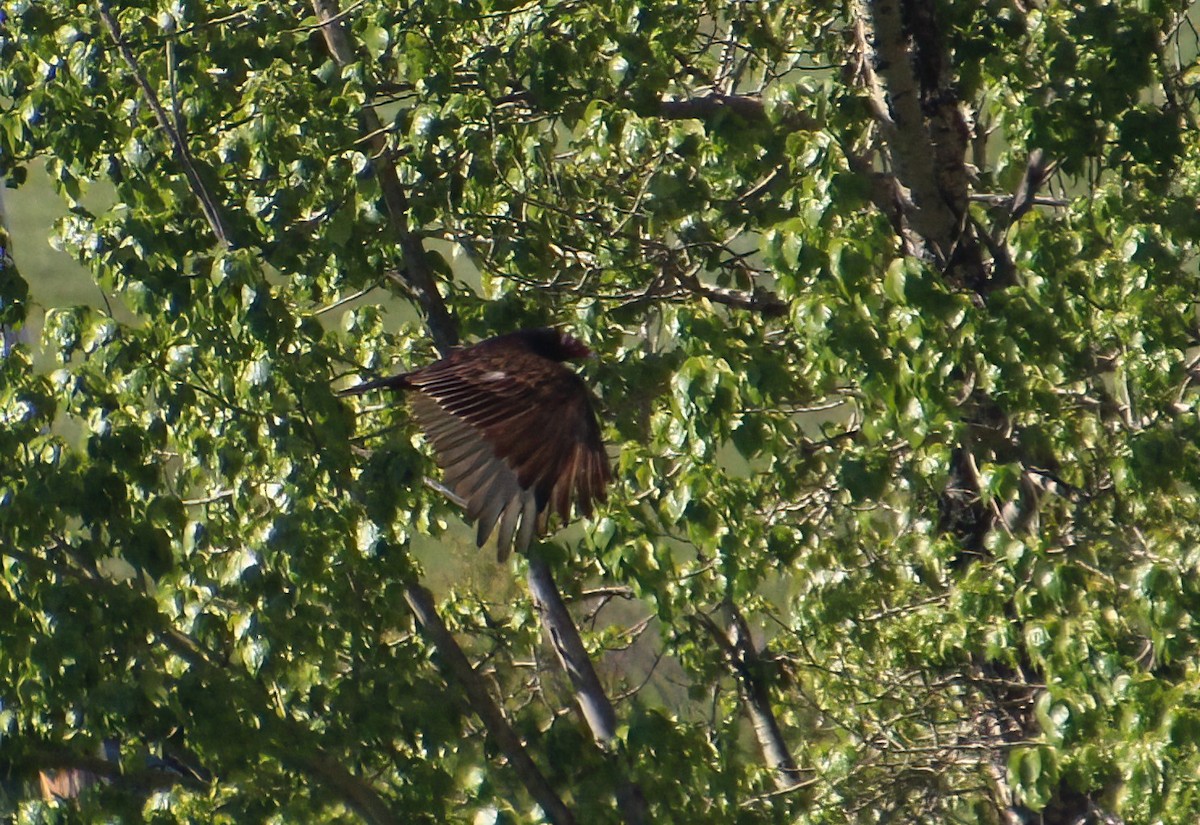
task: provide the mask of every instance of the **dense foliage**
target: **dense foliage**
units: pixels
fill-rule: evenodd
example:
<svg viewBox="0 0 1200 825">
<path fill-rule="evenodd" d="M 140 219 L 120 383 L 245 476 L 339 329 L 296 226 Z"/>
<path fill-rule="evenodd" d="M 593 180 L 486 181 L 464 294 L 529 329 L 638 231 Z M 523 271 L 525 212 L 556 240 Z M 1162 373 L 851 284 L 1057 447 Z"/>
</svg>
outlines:
<svg viewBox="0 0 1200 825">
<path fill-rule="evenodd" d="M 0 363 L 0 814 L 34 822 L 78 815 L 171 821 L 582 822 L 1108 821 L 1192 823 L 1200 813 L 1200 420 L 1196 415 L 1200 147 L 1196 29 L 1188 3 L 1076 2 L 491 2 L 71 2 L 8 2 L 0 16 L 0 171 L 14 187 L 40 162 L 65 204 L 54 241 L 86 265 L 113 306 L 48 307 L 42 343 L 12 346 Z M 501 568 L 487 550 L 463 565 L 458 510 L 422 479 L 437 472 L 404 407 L 336 398 L 347 378 L 425 364 L 451 343 L 549 322 L 566 326 L 601 356 L 581 369 L 598 396 L 617 476 L 606 509 Z M 559 635 L 520 575 L 553 569 L 616 713 L 613 731 L 574 711 L 598 696 L 554 662 Z M 0 257 L 0 323 L 19 330 L 38 291 L 20 277 L 22 237 Z M 36 778 L 83 770 L 100 777 L 73 800 L 42 800 Z M 436 582 L 438 617 L 423 609 L 421 581 Z M 487 704 L 499 704 L 517 737 L 509 742 Z M 49 370 L 33 367 L 38 345 L 58 360 Z M 83 197 L 99 182 L 105 209 Z"/>
</svg>

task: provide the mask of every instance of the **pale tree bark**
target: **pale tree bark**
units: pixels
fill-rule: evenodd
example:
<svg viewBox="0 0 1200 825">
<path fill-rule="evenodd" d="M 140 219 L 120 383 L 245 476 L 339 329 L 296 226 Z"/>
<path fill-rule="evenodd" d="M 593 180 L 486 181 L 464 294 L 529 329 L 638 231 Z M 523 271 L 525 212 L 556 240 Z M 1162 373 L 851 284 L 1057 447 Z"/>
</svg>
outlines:
<svg viewBox="0 0 1200 825">
<path fill-rule="evenodd" d="M 597 744 L 613 759 L 617 758 L 613 750 L 617 735 L 617 723 L 614 709 L 599 679 L 573 620 L 565 605 L 548 565 L 534 554 L 528 557 L 529 564 L 528 583 L 549 641 L 561 666 L 573 685 L 576 703 Z M 647 803 L 640 787 L 627 774 L 625 770 L 618 769 L 619 778 L 615 793 L 618 806 L 626 825 L 638 825 L 648 821 Z"/>
<path fill-rule="evenodd" d="M 935 263 L 953 280 L 977 291 L 986 289 L 989 273 L 982 256 L 980 242 L 968 225 L 970 178 L 966 156 L 972 134 L 971 120 L 955 92 L 952 68 L 933 4 L 903 0 L 857 0 L 853 30 L 860 61 L 854 74 L 870 94 L 871 110 L 882 140 L 882 153 L 891 172 L 884 176 L 896 206 L 885 209 L 896 222 L 906 253 Z"/>
<path fill-rule="evenodd" d="M 755 644 L 749 627 L 740 611 L 730 603 L 725 607 L 730 616 L 729 628 L 723 631 L 711 617 L 702 613 L 697 614 L 697 618 L 720 649 L 736 680 L 740 699 L 753 730 L 765 763 L 771 768 L 778 791 L 787 791 L 802 785 L 802 774 L 787 744 L 772 704 L 769 685 L 763 674 L 764 660 L 761 652 Z"/>
<path fill-rule="evenodd" d="M 933 255 L 939 262 L 947 261 L 959 235 L 965 204 L 965 168 L 962 164 L 965 134 L 962 138 L 957 171 L 954 162 L 954 146 L 934 139 L 933 122 L 926 119 L 922 104 L 927 95 L 918 80 L 915 69 L 914 42 L 907 34 L 909 22 L 902 17 L 902 0 L 872 0 L 859 3 L 859 19 L 866 27 L 867 46 L 874 49 L 873 65 L 883 82 L 885 106 L 875 114 L 899 182 L 907 195 L 904 212 L 914 231 L 928 244 Z M 961 189 L 964 196 L 961 201 L 954 193 Z M 940 122 L 937 130 L 940 134 L 946 127 Z"/>
</svg>

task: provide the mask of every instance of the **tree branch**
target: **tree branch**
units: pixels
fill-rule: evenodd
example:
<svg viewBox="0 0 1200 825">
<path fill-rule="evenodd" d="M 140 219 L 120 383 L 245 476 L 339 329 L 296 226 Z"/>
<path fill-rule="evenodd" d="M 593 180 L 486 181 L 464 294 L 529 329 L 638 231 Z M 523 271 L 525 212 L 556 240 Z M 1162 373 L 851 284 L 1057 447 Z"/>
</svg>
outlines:
<svg viewBox="0 0 1200 825">
<path fill-rule="evenodd" d="M 102 779 L 142 796 L 180 784 L 200 792 L 209 786 L 197 776 L 167 768 L 153 767 L 133 769 L 102 757 L 77 753 L 64 746 L 44 743 L 27 747 L 24 757 L 18 758 L 13 766 L 19 771 L 38 775 L 43 797 L 47 799 L 76 797 L 90 784 Z"/>
<path fill-rule="evenodd" d="M 1007 207 L 1015 216 L 1018 212 L 1014 207 L 1017 202 L 1015 195 L 992 193 L 979 193 L 970 195 L 970 201 L 984 204 L 990 207 Z M 1033 196 L 1024 201 L 1027 207 L 1038 206 L 1043 206 L 1060 209 L 1068 207 L 1071 203 L 1069 199 L 1045 196 Z M 1028 209 L 1019 212 L 1022 216 Z"/>
<path fill-rule="evenodd" d="M 8 226 L 7 214 L 3 194 L 5 187 L 5 179 L 0 175 L 0 276 L 7 269 L 16 268 L 13 258 L 12 239 Z M 29 334 L 23 329 L 14 330 L 8 323 L 0 324 L 0 358 L 6 358 L 12 347 Z M 4 306 L 4 301 L 11 301 L 11 296 L 3 296 L 0 300 L 0 317 L 20 319 L 24 314 L 19 307 L 13 308 Z"/>
<path fill-rule="evenodd" d="M 1055 164 L 1047 162 L 1043 150 L 1035 149 L 1030 152 L 1022 178 L 1011 199 L 1009 222 L 1014 223 L 1022 217 L 1035 204 L 1049 199 L 1038 199 L 1037 193 L 1046 182 L 1055 168 Z M 1057 205 L 1068 205 L 1069 202 L 1058 200 Z"/>
<path fill-rule="evenodd" d="M 328 788 L 372 825 L 396 825 L 399 821 L 386 802 L 369 782 L 353 774 L 334 760 L 325 755 L 319 747 L 298 748 L 274 743 L 268 736 L 264 749 L 285 764 L 290 764 Z M 194 667 L 208 671 L 213 678 L 225 679 L 224 668 L 213 660 L 204 649 L 191 638 L 168 623 L 167 627 L 156 634 L 167 647 Z M 278 718 L 276 724 L 285 735 L 282 740 L 290 743 L 313 735 L 313 731 L 305 728 L 289 716 Z M 270 720 L 274 715 L 265 715 Z"/>
<path fill-rule="evenodd" d="M 128 67 L 132 73 L 159 125 L 171 144 L 175 155 L 182 166 L 190 188 L 197 199 L 204 215 L 220 245 L 228 247 L 231 243 L 229 230 L 217 202 L 209 192 L 202 179 L 184 139 L 171 120 L 138 64 L 136 57 L 124 39 L 118 22 L 112 14 L 107 0 L 99 2 L 99 16 Z"/>
<path fill-rule="evenodd" d="M 730 628 L 724 633 L 710 617 L 702 613 L 695 614 L 721 650 L 734 673 L 743 705 L 749 718 L 767 765 L 773 770 L 776 787 L 782 791 L 792 789 L 801 783 L 801 773 L 790 752 L 771 704 L 769 688 L 761 674 L 763 662 L 761 655 L 754 645 L 748 626 L 740 612 L 731 604 L 727 606 L 731 617 Z"/>
<path fill-rule="evenodd" d="M 414 582 L 406 587 L 406 600 L 453 675 L 467 693 L 469 701 L 533 795 L 555 822 L 572 822 L 570 812 L 549 787 L 437 613 L 431 595 Z M 407 221 L 408 202 L 387 151 L 386 135 L 374 107 L 366 105 L 361 114 L 361 128 L 378 160 L 376 167 L 391 223 L 405 254 L 405 278 L 415 290 L 424 309 L 434 343 L 444 355 L 458 340 L 456 325 L 445 306 L 427 264 L 421 240 L 410 230 Z M 531 587 L 539 604 L 553 604 L 554 618 L 547 621 L 571 648 L 569 674 L 589 682 L 581 706 L 596 739 L 606 744 L 615 738 L 615 714 L 603 691 L 546 565 L 531 560 L 531 570 L 539 568 L 539 575 L 531 574 Z M 356 60 L 335 0 L 313 0 L 312 5 L 323 25 L 322 31 L 330 52 L 341 67 Z M 646 817 L 646 805 L 639 788 L 625 780 L 617 792 L 618 803 L 628 823 L 642 823 Z"/>
<path fill-rule="evenodd" d="M 547 563 L 535 555 L 529 555 L 528 583 L 543 625 L 556 656 L 575 689 L 576 702 L 597 744 L 611 755 L 611 748 L 617 737 L 615 711 L 601 684 L 569 612 L 563 601 Z M 647 805 L 640 787 L 623 773 L 615 793 L 618 806 L 627 825 L 637 825 L 648 821 Z"/>
<path fill-rule="evenodd" d="M 739 95 L 714 92 L 708 95 L 679 100 L 664 100 L 659 105 L 659 115 L 665 119 L 697 119 L 706 121 L 722 113 L 733 113 L 752 123 L 765 122 L 767 117 L 764 101 L 758 95 Z M 780 123 L 788 131 L 818 131 L 824 124 L 803 112 L 791 110 L 783 114 Z"/>
<path fill-rule="evenodd" d="M 860 48 L 883 80 L 883 100 L 877 80 L 862 73 L 874 103 L 872 112 L 885 141 L 885 164 L 895 170 L 900 211 L 896 225 L 908 253 L 934 259 L 950 282 L 973 290 L 983 307 L 989 293 L 1015 281 L 1017 275 L 1006 240 L 1008 227 L 1034 205 L 1049 168 L 1040 150 L 1031 152 L 1023 180 L 1008 202 L 1009 211 L 989 234 L 969 212 L 970 183 L 965 157 L 971 132 L 954 89 L 955 77 L 935 0 L 856 0 L 854 14 L 863 22 Z M 984 391 L 968 388 L 962 399 L 964 429 L 949 461 L 949 475 L 941 496 L 939 529 L 959 542 L 961 556 L 988 555 L 986 536 L 1000 528 L 1006 531 L 1036 529 L 1038 489 L 1029 473 L 1023 471 L 1018 495 L 1001 507 L 994 501 L 985 507 L 979 465 L 984 461 L 1008 464 L 1015 459 L 1028 469 L 1021 447 L 1012 443 L 1012 425 L 1002 407 Z M 1011 713 L 1003 708 L 1007 697 L 988 696 L 981 719 L 1011 717 L 1011 731 L 984 725 L 985 741 L 995 741 L 985 762 L 991 767 L 992 793 L 998 810 L 1011 811 L 1013 790 L 1007 776 L 1003 743 L 1035 724 L 1029 703 Z M 1063 820 L 1087 819 L 1089 809 L 1067 799 L 1059 789 L 1051 798 L 1051 805 L 1065 805 Z M 1037 673 L 1033 666 L 1020 667 L 1012 682 L 1029 682 L 1026 672 Z"/>
<path fill-rule="evenodd" d="M 387 137 L 375 108 L 368 102 L 359 114 L 360 128 L 375 157 L 374 166 L 384 199 L 390 225 L 396 236 L 404 258 L 404 279 L 413 289 L 424 313 L 435 345 L 444 356 L 458 341 L 457 328 L 437 287 L 422 241 L 410 228 L 408 215 L 409 205 L 387 145 Z M 311 0 L 328 49 L 336 64 L 342 67 L 355 63 L 356 55 L 348 35 L 336 0 Z"/>
<path fill-rule="evenodd" d="M 532 759 L 500 708 L 493 699 L 484 681 L 474 669 L 452 634 L 440 617 L 429 591 L 415 582 L 405 586 L 405 600 L 437 650 L 445 667 L 454 680 L 465 692 L 472 708 L 482 721 L 489 735 L 504 754 L 523 784 L 543 810 L 550 822 L 570 825 L 575 821 L 573 815 L 547 781 Z"/>
<path fill-rule="evenodd" d="M 782 300 L 774 293 L 769 290 L 759 288 L 749 291 L 709 286 L 700 282 L 698 278 L 694 277 L 680 279 L 681 285 L 692 293 L 715 303 L 758 313 L 765 317 L 781 317 L 788 312 L 788 304 Z"/>
<path fill-rule="evenodd" d="M 325 756 L 315 744 L 301 749 L 275 744 L 269 736 L 263 739 L 263 752 L 293 765 L 328 787 L 372 825 L 393 825 L 398 822 L 385 801 L 368 782 L 356 776 Z M 226 668 L 220 664 L 195 640 L 175 627 L 161 612 L 154 612 L 159 624 L 151 633 L 163 646 L 217 683 L 229 680 Z M 49 577 L 62 575 L 88 586 L 124 599 L 133 588 L 126 584 L 110 581 L 74 564 L 55 564 L 32 552 L 5 546 L 0 548 L 0 554 L 10 556 Z M 262 714 L 261 719 L 276 719 L 284 740 L 291 743 L 316 738 L 314 733 L 289 717 L 278 717 L 272 712 Z M 70 756 L 78 760 L 80 767 L 103 777 L 114 763 L 93 764 L 88 757 Z M 270 706 L 264 695 L 264 707 Z"/>
<path fill-rule="evenodd" d="M 328 758 L 318 750 L 277 754 L 283 762 L 292 761 L 304 771 L 333 791 L 365 820 L 376 825 L 398 825 L 401 821 L 390 809 L 385 801 L 370 784 L 349 771 L 336 761 Z"/>
</svg>

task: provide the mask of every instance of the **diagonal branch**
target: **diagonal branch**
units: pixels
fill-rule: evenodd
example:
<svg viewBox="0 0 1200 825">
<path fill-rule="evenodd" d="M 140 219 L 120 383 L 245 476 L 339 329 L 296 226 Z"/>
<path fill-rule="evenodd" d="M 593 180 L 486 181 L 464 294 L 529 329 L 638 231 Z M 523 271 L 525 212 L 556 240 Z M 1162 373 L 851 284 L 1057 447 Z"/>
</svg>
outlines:
<svg viewBox="0 0 1200 825">
<path fill-rule="evenodd" d="M 271 711 L 260 715 L 262 720 L 273 720 L 270 729 L 259 730 L 263 735 L 257 737 L 263 752 L 297 768 L 325 786 L 371 825 L 393 825 L 399 821 L 379 794 L 368 781 L 358 777 L 323 753 L 313 740 L 317 734 L 290 717 L 279 717 Z M 156 610 L 151 613 L 159 624 L 150 632 L 153 638 L 219 687 L 231 680 L 228 669 L 191 637 L 176 628 L 169 618 Z M 12 557 L 51 580 L 58 576 L 64 576 L 106 595 L 125 600 L 132 587 L 108 579 L 78 564 L 53 563 L 34 552 L 0 545 L 0 554 Z M 93 774 L 104 775 L 107 769 L 101 764 L 88 761 L 84 767 Z M 271 705 L 263 691 L 263 707 Z M 297 749 L 294 743 L 304 743 L 305 747 Z M 277 738 L 270 736 L 272 729 L 279 734 Z M 146 779 L 155 778 L 147 773 Z"/>
<path fill-rule="evenodd" d="M 535 764 L 517 735 L 438 613 L 431 594 L 414 581 L 405 586 L 405 599 L 410 609 L 438 652 L 448 673 L 466 694 L 468 701 L 533 798 L 537 801 L 551 822 L 572 825 L 575 818 Z M 457 325 L 447 308 L 429 267 L 422 240 L 411 230 L 408 219 L 409 204 L 387 146 L 387 134 L 374 107 L 367 104 L 359 115 L 362 140 L 369 145 L 376 159 L 375 167 L 390 223 L 404 255 L 404 271 L 391 277 L 402 279 L 414 292 L 424 312 L 435 346 L 445 356 L 459 340 Z M 352 64 L 357 58 L 343 21 L 344 15 L 335 0 L 312 0 L 328 50 L 340 67 Z"/>
<path fill-rule="evenodd" d="M 398 825 L 401 821 L 389 808 L 386 802 L 368 782 L 353 774 L 338 762 L 323 755 L 320 750 L 304 751 L 288 751 L 282 748 L 277 755 L 284 762 L 292 762 L 309 775 L 334 792 L 365 820 L 374 825 Z"/>
<path fill-rule="evenodd" d="M 413 232 L 409 224 L 409 204 L 388 148 L 386 134 L 376 109 L 367 103 L 359 114 L 360 128 L 375 157 L 375 168 L 392 230 L 396 236 L 404 258 L 404 279 L 413 290 L 425 316 L 436 347 L 443 356 L 458 342 L 457 328 L 438 289 L 421 238 Z M 321 28 L 327 47 L 335 62 L 341 67 L 354 63 L 357 59 L 336 0 L 312 0 L 312 6 L 322 24 Z"/>
<path fill-rule="evenodd" d="M 429 592 L 413 582 L 406 587 L 406 600 L 457 681 L 467 693 L 469 701 L 518 772 L 529 791 L 556 822 L 572 822 L 571 814 L 547 784 L 438 614 Z M 367 104 L 360 114 L 360 128 L 377 159 L 377 172 L 392 227 L 405 254 L 405 280 L 413 288 L 423 308 L 434 343 L 444 356 L 458 340 L 457 326 L 444 303 L 427 262 L 422 241 L 408 226 L 408 201 L 388 152 L 386 133 L 374 107 Z M 616 719 L 610 702 L 603 690 L 547 566 L 543 562 L 531 559 L 530 585 L 553 638 L 563 643 L 554 645 L 576 686 L 583 713 L 598 742 L 606 744 L 616 739 Z M 354 50 L 341 20 L 336 0 L 311 0 L 329 50 L 338 64 L 344 66 L 356 61 Z M 626 822 L 636 825 L 646 821 L 646 803 L 639 788 L 627 779 L 620 780 L 616 796 Z"/>
<path fill-rule="evenodd" d="M 136 57 L 124 39 L 119 23 L 113 15 L 107 0 L 99 2 L 99 16 L 128 67 L 132 73 L 159 125 L 171 144 L 175 155 L 182 166 L 190 188 L 197 199 L 203 213 L 220 245 L 228 247 L 231 243 L 228 227 L 216 200 L 212 196 L 203 181 L 184 139 L 165 110 L 138 64 Z"/>
<path fill-rule="evenodd" d="M 563 601 L 549 567 L 543 559 L 530 554 L 528 577 L 529 587 L 555 654 L 574 687 L 576 701 L 597 744 L 608 753 L 617 740 L 617 725 L 614 709 L 602 686 L 570 614 Z M 615 794 L 618 806 L 627 825 L 638 825 L 649 821 L 646 801 L 639 785 L 621 772 Z"/>
<path fill-rule="evenodd" d="M 731 615 L 730 629 L 724 633 L 709 616 L 698 612 L 695 617 L 706 629 L 721 651 L 734 673 L 743 705 L 750 720 L 764 758 L 773 772 L 776 786 L 780 791 L 792 789 L 801 783 L 801 773 L 784 739 L 781 727 L 771 705 L 769 688 L 761 674 L 762 656 L 754 645 L 748 626 L 740 612 L 732 605 L 727 605 Z"/>
<path fill-rule="evenodd" d="M 44 743 L 25 747 L 24 755 L 7 767 L 18 771 L 38 774 L 43 796 L 47 799 L 76 797 L 99 777 L 141 796 L 181 785 L 203 792 L 209 784 L 192 774 L 164 767 L 148 766 L 139 770 L 102 757 L 76 753 L 64 746 Z"/>
<path fill-rule="evenodd" d="M 472 708 L 481 718 L 489 735 L 504 754 L 526 788 L 542 808 L 550 822 L 571 825 L 575 821 L 572 814 L 549 784 L 530 756 L 500 708 L 493 699 L 484 681 L 471 665 L 455 639 L 438 614 L 429 590 L 414 583 L 405 586 L 405 599 L 420 624 L 435 646 L 445 667 L 458 685 L 465 691 Z"/>
</svg>

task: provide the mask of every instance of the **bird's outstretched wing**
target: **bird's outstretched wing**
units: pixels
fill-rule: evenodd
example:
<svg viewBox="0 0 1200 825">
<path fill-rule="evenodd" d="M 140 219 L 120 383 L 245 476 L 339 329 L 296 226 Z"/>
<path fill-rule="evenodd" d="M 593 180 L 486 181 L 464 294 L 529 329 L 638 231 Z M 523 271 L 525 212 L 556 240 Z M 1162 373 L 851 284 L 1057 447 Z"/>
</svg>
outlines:
<svg viewBox="0 0 1200 825">
<path fill-rule="evenodd" d="M 590 514 L 594 500 L 604 501 L 610 468 L 586 386 L 574 372 L 560 363 L 524 351 L 468 351 L 471 356 L 451 357 L 405 376 L 405 385 L 416 391 L 412 398 L 413 410 L 436 451 L 438 463 L 445 469 L 445 484 L 466 502 L 468 516 L 477 522 L 477 542 L 481 547 L 498 524 L 498 557 L 503 561 L 514 546 L 525 551 L 535 535 L 544 532 L 551 512 L 566 522 L 573 506 L 584 515 Z"/>
</svg>

